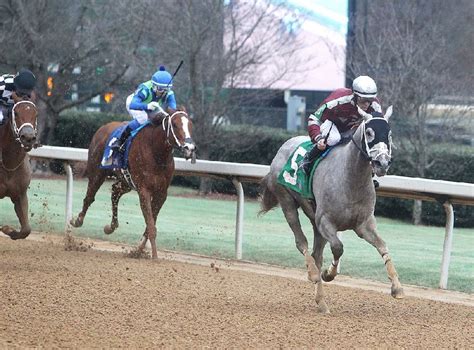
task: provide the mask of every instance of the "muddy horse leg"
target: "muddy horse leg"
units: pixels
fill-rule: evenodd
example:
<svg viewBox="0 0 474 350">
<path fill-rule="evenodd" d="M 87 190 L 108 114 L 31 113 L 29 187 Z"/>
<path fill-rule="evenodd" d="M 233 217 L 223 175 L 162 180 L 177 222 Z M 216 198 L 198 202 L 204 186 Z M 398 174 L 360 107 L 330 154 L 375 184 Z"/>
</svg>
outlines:
<svg viewBox="0 0 474 350">
<path fill-rule="evenodd" d="M 323 255 L 324 248 L 327 242 L 321 235 L 318 231 L 315 224 L 313 224 L 314 237 L 313 246 L 313 251 L 312 255 L 315 261 L 316 266 L 318 271 L 322 271 Z M 315 285 L 315 290 L 316 302 L 318 306 L 318 312 L 323 313 L 329 313 L 329 309 L 325 301 L 325 297 L 322 284 L 321 278 Z"/>
<path fill-rule="evenodd" d="M 155 225 L 156 228 L 156 226 L 157 216 L 160 210 L 166 199 L 166 195 L 164 198 L 155 196 L 152 200 L 152 208 Z M 143 250 L 145 248 L 148 238 L 146 229 L 141 240 L 139 244 L 139 249 Z"/>
<path fill-rule="evenodd" d="M 139 189 L 139 194 L 140 206 L 145 220 L 146 228 L 145 234 L 140 243 L 138 249 L 142 251 L 145 247 L 145 245 L 148 238 L 151 244 L 152 252 L 152 259 L 157 259 L 156 236 L 156 229 L 155 220 L 153 216 L 152 203 L 152 197 L 150 192 L 145 188 L 140 190 Z"/>
<path fill-rule="evenodd" d="M 95 196 L 98 190 L 101 186 L 105 180 L 106 176 L 105 172 L 98 169 L 99 173 L 97 173 L 93 176 L 89 177 L 87 192 L 85 197 L 83 201 L 83 205 L 82 210 L 78 215 L 76 219 L 72 218 L 69 223 L 74 227 L 81 227 L 88 209 L 95 199 Z"/>
<path fill-rule="evenodd" d="M 375 247 L 383 259 L 385 264 L 388 276 L 392 284 L 391 287 L 391 295 L 395 298 L 399 299 L 404 297 L 403 289 L 398 277 L 395 267 L 389 255 L 388 250 L 385 243 L 377 233 L 376 230 L 376 224 L 375 217 L 372 215 L 365 223 L 358 227 L 355 231 L 358 236 L 362 238 Z"/>
<path fill-rule="evenodd" d="M 122 195 L 131 191 L 130 187 L 126 186 L 123 182 L 118 181 L 112 185 L 112 192 L 111 196 L 112 208 L 112 217 L 111 224 L 104 226 L 104 234 L 112 234 L 119 225 L 118 220 L 118 204 L 120 199 Z"/>
<path fill-rule="evenodd" d="M 15 211 L 20 223 L 21 227 L 19 232 L 9 226 L 1 226 L 0 230 L 14 240 L 19 239 L 24 239 L 30 234 L 31 230 L 28 219 L 28 198 L 26 192 L 16 197 L 10 199 L 13 202 Z"/>
</svg>

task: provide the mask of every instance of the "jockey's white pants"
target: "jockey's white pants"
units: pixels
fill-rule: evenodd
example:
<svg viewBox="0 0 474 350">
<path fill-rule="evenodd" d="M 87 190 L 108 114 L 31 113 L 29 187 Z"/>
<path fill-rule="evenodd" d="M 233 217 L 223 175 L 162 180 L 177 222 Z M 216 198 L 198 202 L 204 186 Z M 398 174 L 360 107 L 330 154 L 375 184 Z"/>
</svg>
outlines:
<svg viewBox="0 0 474 350">
<path fill-rule="evenodd" d="M 143 125 L 148 119 L 148 114 L 146 111 L 142 110 L 134 110 L 130 109 L 130 105 L 134 94 L 132 94 L 127 97 L 126 102 L 126 108 L 130 116 L 134 119 L 138 121 L 140 125 Z"/>
<path fill-rule="evenodd" d="M 341 136 L 339 131 L 337 127 L 332 121 L 328 120 L 326 120 L 320 127 L 320 131 L 321 135 L 325 138 L 328 134 L 329 132 L 329 136 L 327 138 L 327 145 L 329 146 L 333 146 L 337 144 L 341 139 Z"/>
<path fill-rule="evenodd" d="M 7 108 L 3 107 L 5 106 L 0 105 L 0 125 L 3 124 L 5 117 L 6 119 L 7 113 Z"/>
</svg>

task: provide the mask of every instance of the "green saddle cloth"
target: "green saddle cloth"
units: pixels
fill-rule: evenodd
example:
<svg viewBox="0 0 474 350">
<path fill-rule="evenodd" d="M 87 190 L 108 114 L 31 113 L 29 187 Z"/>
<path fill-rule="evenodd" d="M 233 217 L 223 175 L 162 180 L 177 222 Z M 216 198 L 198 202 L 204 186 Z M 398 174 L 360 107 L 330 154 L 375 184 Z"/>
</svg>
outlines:
<svg viewBox="0 0 474 350">
<path fill-rule="evenodd" d="M 313 167 L 309 176 L 304 172 L 300 165 L 306 153 L 313 147 L 313 143 L 310 140 L 305 142 L 301 143 L 291 155 L 278 175 L 278 183 L 298 193 L 304 198 L 313 199 L 312 182 L 315 170 L 320 162 L 325 156 L 328 153 L 329 149 L 320 156 L 314 163 Z"/>
</svg>

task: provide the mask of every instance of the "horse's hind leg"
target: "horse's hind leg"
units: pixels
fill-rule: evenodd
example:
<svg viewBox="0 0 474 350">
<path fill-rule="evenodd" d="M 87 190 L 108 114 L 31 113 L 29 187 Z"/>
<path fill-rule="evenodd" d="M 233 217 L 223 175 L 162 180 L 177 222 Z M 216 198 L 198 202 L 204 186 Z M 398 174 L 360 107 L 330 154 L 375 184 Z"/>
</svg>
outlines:
<svg viewBox="0 0 474 350">
<path fill-rule="evenodd" d="M 104 182 L 106 177 L 106 173 L 103 170 L 97 169 L 99 172 L 89 177 L 87 192 L 85 197 L 83 201 L 83 205 L 82 210 L 78 215 L 76 219 L 72 218 L 70 221 L 70 224 L 75 227 L 81 227 L 88 209 L 95 199 L 95 196 L 98 190 Z"/>
<path fill-rule="evenodd" d="M 313 251 L 312 255 L 315 261 L 316 266 L 319 272 L 322 268 L 323 258 L 323 251 L 327 241 L 321 235 L 313 223 L 314 238 L 313 247 Z M 323 289 L 321 278 L 315 285 L 315 290 L 316 302 L 318 306 L 318 311 L 322 313 L 329 313 L 329 309 L 324 299 L 325 297 Z"/>
<path fill-rule="evenodd" d="M 385 264 L 388 276 L 392 283 L 391 288 L 391 295 L 395 298 L 403 298 L 404 294 L 403 289 L 400 282 L 394 265 L 389 255 L 388 250 L 385 243 L 377 233 L 376 230 L 376 224 L 375 217 L 371 216 L 366 222 L 355 229 L 356 234 L 365 240 L 375 247 L 383 259 Z"/>
<path fill-rule="evenodd" d="M 314 259 L 309 252 L 308 247 L 308 243 L 306 238 L 301 228 L 301 224 L 299 219 L 298 208 L 297 204 L 291 196 L 287 195 L 285 196 L 280 196 L 279 201 L 286 220 L 294 234 L 295 238 L 295 243 L 298 250 L 304 255 L 308 274 L 308 278 L 311 282 L 315 283 L 320 280 L 319 271 L 316 266 Z"/>
<path fill-rule="evenodd" d="M 28 217 L 28 200 L 26 192 L 21 194 L 17 197 L 12 198 L 11 200 L 14 204 L 14 208 L 21 225 L 20 231 L 17 231 L 12 228 L 8 226 L 1 226 L 0 230 L 10 237 L 13 240 L 26 238 L 31 232 L 31 228 L 29 224 Z"/>
<path fill-rule="evenodd" d="M 118 220 L 118 204 L 120 199 L 122 195 L 131 191 L 131 188 L 123 184 L 123 182 L 119 181 L 112 185 L 112 192 L 111 196 L 112 208 L 112 217 L 111 224 L 104 226 L 104 234 L 112 234 L 119 225 Z"/>
</svg>

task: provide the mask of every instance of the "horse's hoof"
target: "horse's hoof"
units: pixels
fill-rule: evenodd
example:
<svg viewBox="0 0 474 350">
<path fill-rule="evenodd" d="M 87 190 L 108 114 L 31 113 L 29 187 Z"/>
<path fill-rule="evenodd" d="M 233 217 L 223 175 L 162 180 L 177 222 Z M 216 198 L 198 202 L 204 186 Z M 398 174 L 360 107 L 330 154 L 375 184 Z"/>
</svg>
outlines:
<svg viewBox="0 0 474 350">
<path fill-rule="evenodd" d="M 330 274 L 329 275 L 328 269 L 326 269 L 322 272 L 321 277 L 324 282 L 330 282 L 334 280 L 335 276 L 334 276 Z"/>
<path fill-rule="evenodd" d="M 105 227 L 104 225 L 104 233 L 108 235 L 113 233 L 115 230 L 115 228 L 110 225 L 106 225 Z"/>
<path fill-rule="evenodd" d="M 317 271 L 316 271 L 313 269 L 308 269 L 308 280 L 313 283 L 315 283 L 319 282 L 318 275 Z"/>
<path fill-rule="evenodd" d="M 404 292 L 402 287 L 396 288 L 392 287 L 391 292 L 392 297 L 396 299 L 401 299 L 405 297 Z"/>
<path fill-rule="evenodd" d="M 10 230 L 5 230 L 7 231 L 2 230 L 5 234 L 9 236 L 12 240 L 24 239 L 28 236 L 30 232 L 20 232 L 10 228 Z"/>
<path fill-rule="evenodd" d="M 308 275 L 308 280 L 313 283 L 315 283 L 319 282 L 320 278 L 318 269 L 316 267 L 315 262 L 312 256 L 308 255 L 306 257 L 305 255 L 306 264 Z"/>
<path fill-rule="evenodd" d="M 70 221 L 70 223 L 72 226 L 77 228 L 82 226 L 83 223 L 83 219 L 82 221 L 79 217 L 75 219 L 73 217 Z"/>
<path fill-rule="evenodd" d="M 318 313 L 325 314 L 329 314 L 330 312 L 330 311 L 327 305 L 324 301 L 323 301 L 318 304 L 318 308 L 317 309 Z"/>
</svg>

